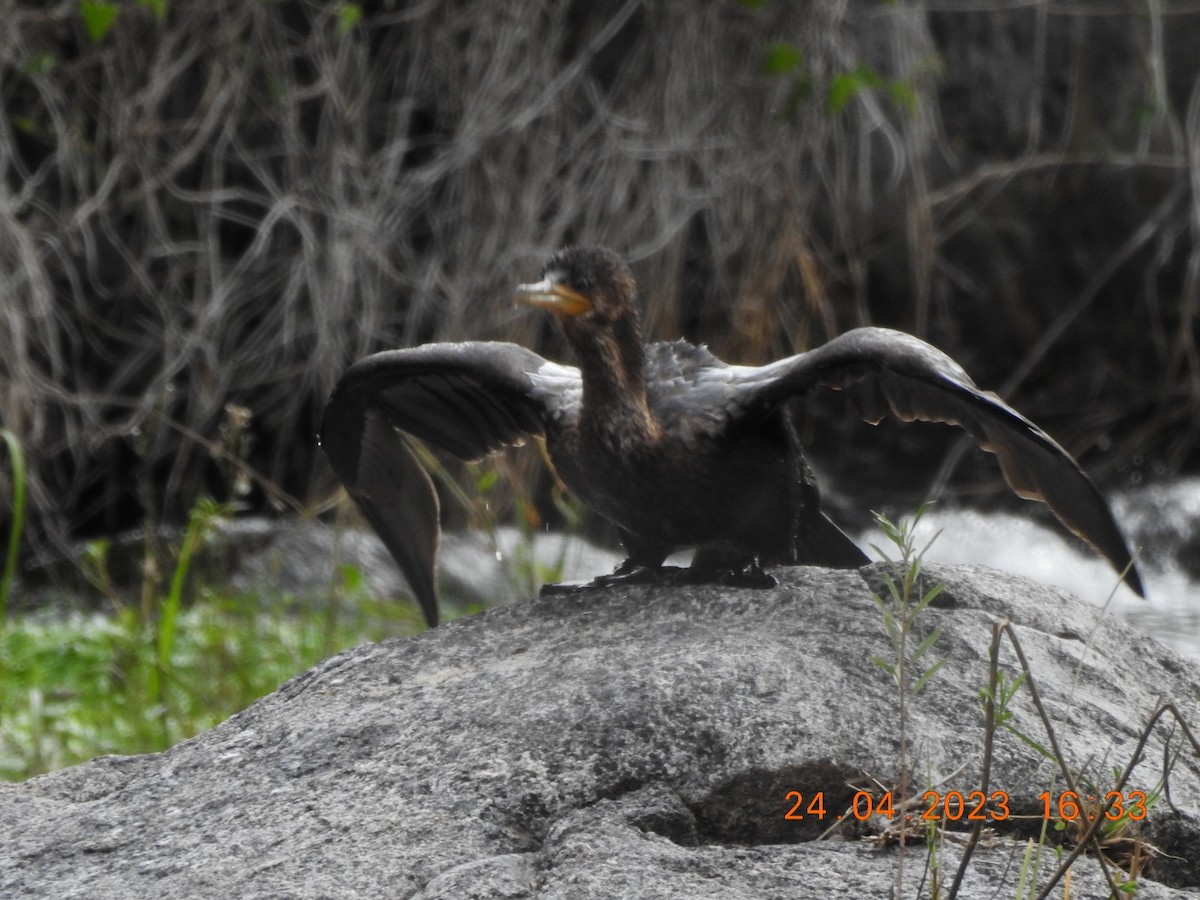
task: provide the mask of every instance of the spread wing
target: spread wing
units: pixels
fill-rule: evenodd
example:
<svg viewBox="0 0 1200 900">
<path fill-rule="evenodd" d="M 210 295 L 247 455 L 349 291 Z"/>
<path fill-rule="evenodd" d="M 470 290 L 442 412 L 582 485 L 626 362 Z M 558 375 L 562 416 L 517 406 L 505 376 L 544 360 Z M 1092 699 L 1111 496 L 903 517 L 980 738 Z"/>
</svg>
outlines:
<svg viewBox="0 0 1200 900">
<path fill-rule="evenodd" d="M 980 390 L 957 363 L 934 347 L 910 335 L 884 328 L 857 328 L 815 349 L 759 368 L 729 367 L 727 376 L 736 398 L 732 417 L 751 416 L 819 386 L 848 392 L 866 421 L 878 423 L 889 410 L 903 421 L 935 421 L 963 426 L 981 448 L 996 455 L 1008 486 L 1021 497 L 1043 501 L 1066 527 L 1089 543 L 1111 563 L 1133 590 L 1144 597 L 1143 586 L 1129 550 L 1106 501 L 1069 453 L 1037 426 L 992 393 Z"/>
<path fill-rule="evenodd" d="M 440 535 L 438 500 L 430 480 L 401 431 L 466 460 L 478 459 L 502 447 L 521 444 L 528 435 L 543 435 L 548 424 L 576 414 L 582 383 L 577 369 L 548 362 L 539 355 L 512 343 L 471 342 L 423 345 L 419 348 L 381 352 L 354 363 L 337 384 L 325 408 L 319 441 L 336 474 L 391 552 L 421 605 L 427 624 L 435 627 L 439 618 L 433 567 Z"/>
</svg>

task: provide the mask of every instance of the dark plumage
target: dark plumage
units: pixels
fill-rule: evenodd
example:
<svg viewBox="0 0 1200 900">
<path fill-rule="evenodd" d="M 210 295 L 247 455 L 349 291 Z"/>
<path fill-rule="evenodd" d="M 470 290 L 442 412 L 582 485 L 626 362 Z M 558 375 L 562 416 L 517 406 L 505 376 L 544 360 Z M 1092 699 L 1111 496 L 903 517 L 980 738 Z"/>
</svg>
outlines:
<svg viewBox="0 0 1200 900">
<path fill-rule="evenodd" d="M 692 572 L 704 578 L 714 566 L 769 584 L 759 563 L 799 563 L 853 568 L 867 558 L 820 510 L 819 495 L 790 421 L 787 402 L 819 387 L 850 392 L 866 421 L 878 422 L 889 410 L 902 419 L 957 423 L 997 457 L 1008 484 L 1019 496 L 1044 501 L 1064 525 L 1093 545 L 1140 595 L 1144 592 L 1131 555 L 1104 499 L 1068 453 L 1040 429 L 991 393 L 981 391 L 952 359 L 914 336 L 882 328 L 857 328 L 813 350 L 760 367 L 727 366 L 703 347 L 680 341 L 645 345 L 640 332 L 635 281 L 623 261 L 606 249 L 570 247 L 549 259 L 541 282 L 517 288 L 526 303 L 553 311 L 578 359 L 579 368 L 559 365 L 515 344 L 476 342 L 436 344 L 375 354 L 350 366 L 328 401 L 320 439 L 334 470 L 397 560 L 432 627 L 439 621 L 433 565 L 439 534 L 436 492 L 400 431 L 468 460 L 541 435 L 561 480 L 587 504 L 616 524 L 630 557 L 614 573 L 621 577 L 657 569 L 668 554 L 680 548 L 700 547 Z"/>
</svg>

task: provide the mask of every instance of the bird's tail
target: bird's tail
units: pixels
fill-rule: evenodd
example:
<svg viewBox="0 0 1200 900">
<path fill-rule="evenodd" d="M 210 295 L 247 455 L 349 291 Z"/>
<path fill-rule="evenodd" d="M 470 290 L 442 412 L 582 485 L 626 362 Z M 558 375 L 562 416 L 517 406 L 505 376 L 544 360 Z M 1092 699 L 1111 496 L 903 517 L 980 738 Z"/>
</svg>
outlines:
<svg viewBox="0 0 1200 900">
<path fill-rule="evenodd" d="M 866 554 L 832 521 L 823 513 L 801 516 L 796 535 L 795 552 L 795 563 L 799 565 L 812 565 L 836 568 L 856 568 L 871 562 Z"/>
</svg>

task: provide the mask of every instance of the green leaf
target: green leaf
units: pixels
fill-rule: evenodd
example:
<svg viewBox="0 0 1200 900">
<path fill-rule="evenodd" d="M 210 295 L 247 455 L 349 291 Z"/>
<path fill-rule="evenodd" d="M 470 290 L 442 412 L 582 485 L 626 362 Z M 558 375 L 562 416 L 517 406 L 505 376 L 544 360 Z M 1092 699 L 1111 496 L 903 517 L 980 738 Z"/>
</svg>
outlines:
<svg viewBox="0 0 1200 900">
<path fill-rule="evenodd" d="M 901 645 L 901 630 L 891 612 L 885 608 L 882 613 L 885 630 L 893 646 L 898 650 Z"/>
<path fill-rule="evenodd" d="M 358 567 L 348 563 L 342 563 L 336 566 L 342 581 L 342 585 L 347 594 L 354 595 L 358 593 L 362 588 L 365 582 L 364 574 Z"/>
<path fill-rule="evenodd" d="M 84 25 L 90 41 L 94 44 L 100 43 L 112 27 L 120 11 L 116 4 L 102 0 L 81 0 L 79 8 Z"/>
<path fill-rule="evenodd" d="M 44 74 L 50 71 L 58 63 L 56 58 L 52 53 L 44 52 L 31 57 L 26 61 L 22 67 L 23 72 L 30 76 L 35 76 Z"/>
<path fill-rule="evenodd" d="M 1051 751 L 1037 741 L 1010 725 L 1004 724 L 1002 727 L 1045 758 L 1053 760 L 1056 758 Z"/>
<path fill-rule="evenodd" d="M 885 561 L 894 564 L 896 561 L 891 558 L 881 547 L 874 543 L 868 543 L 869 548 L 875 552 Z"/>
<path fill-rule="evenodd" d="M 0 578 L 0 627 L 6 622 L 8 600 L 15 575 L 18 553 L 24 521 L 26 474 L 24 453 L 16 434 L 6 429 L 0 429 L 0 437 L 6 445 L 12 473 L 13 492 L 12 505 L 12 519 L 7 543 L 6 558 Z"/>
<path fill-rule="evenodd" d="M 910 114 L 916 113 L 917 103 L 917 94 L 911 85 L 903 81 L 896 80 L 888 83 L 886 87 L 889 96 L 896 105 Z"/>
<path fill-rule="evenodd" d="M 939 529 L 917 554 L 919 558 L 923 558 L 927 552 L 940 537 L 942 533 L 943 529 Z M 921 516 L 927 508 L 929 504 L 924 504 L 914 517 L 913 523 L 915 527 Z M 915 93 L 912 98 L 915 105 Z"/>
<path fill-rule="evenodd" d="M 915 662 L 922 658 L 934 644 L 941 634 L 941 628 L 935 627 L 923 641 L 912 655 L 911 659 Z"/>
<path fill-rule="evenodd" d="M 358 25 L 362 17 L 362 9 L 359 3 L 344 3 L 339 6 L 337 13 L 338 20 L 337 25 L 337 33 L 340 37 L 344 37 Z"/>
<path fill-rule="evenodd" d="M 945 659 L 940 660 L 920 675 L 916 682 L 912 687 L 911 692 L 914 696 L 920 693 L 929 680 L 938 672 L 945 662 Z"/>
<path fill-rule="evenodd" d="M 882 84 L 882 80 L 877 73 L 865 66 L 860 65 L 853 70 L 836 75 L 831 79 L 828 91 L 827 102 L 830 112 L 837 113 L 843 110 L 854 96 L 864 89 L 877 87 Z"/>
<path fill-rule="evenodd" d="M 887 662 L 880 657 L 874 655 L 870 657 L 871 662 L 880 668 L 893 678 L 898 674 L 895 666 Z"/>
<path fill-rule="evenodd" d="M 1011 699 L 1020 689 L 1023 684 L 1027 674 L 1023 671 L 1013 679 L 1002 691 L 1002 705 L 1006 706 Z"/>
<path fill-rule="evenodd" d="M 941 594 L 945 586 L 944 583 L 940 582 L 936 584 L 925 593 L 914 607 L 912 614 L 914 618 L 926 608 L 937 596 Z"/>
<path fill-rule="evenodd" d="M 476 478 L 476 490 L 481 494 L 485 494 L 490 493 L 499 480 L 499 472 L 495 469 L 488 469 L 479 473 Z"/>
<path fill-rule="evenodd" d="M 766 73 L 774 75 L 779 75 L 791 72 L 799 66 L 803 59 L 803 54 L 801 50 L 792 44 L 782 41 L 772 42 L 768 50 L 764 65 Z"/>
<path fill-rule="evenodd" d="M 887 573 L 883 573 L 883 577 L 893 603 L 900 605 L 902 602 L 902 594 L 894 579 Z"/>
<path fill-rule="evenodd" d="M 167 4 L 166 0 L 137 0 L 138 5 L 149 9 L 153 14 L 157 22 L 161 23 L 165 18 L 167 10 Z"/>
</svg>

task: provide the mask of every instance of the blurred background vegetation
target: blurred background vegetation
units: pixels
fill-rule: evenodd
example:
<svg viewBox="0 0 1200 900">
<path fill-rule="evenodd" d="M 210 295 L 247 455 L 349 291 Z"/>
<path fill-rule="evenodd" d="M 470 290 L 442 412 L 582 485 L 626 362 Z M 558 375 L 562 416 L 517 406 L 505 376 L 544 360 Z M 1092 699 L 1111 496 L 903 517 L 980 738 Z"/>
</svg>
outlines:
<svg viewBox="0 0 1200 900">
<path fill-rule="evenodd" d="M 607 243 L 630 259 L 642 286 L 651 336 L 707 341 L 720 356 L 748 365 L 805 349 L 858 324 L 889 324 L 931 339 L 1054 434 L 1109 486 L 1200 469 L 1200 328 L 1200 4 L 1192 0 L 895 0 L 570 0 L 343 2 L 307 0 L 0 0 L 0 533 L 6 549 L 0 572 L 0 777 L 21 777 L 96 754 L 160 748 L 212 724 L 342 645 L 418 627 L 411 611 L 374 603 L 359 570 L 331 571 L 319 618 L 288 599 L 201 587 L 201 603 L 185 603 L 194 555 L 215 523 L 238 511 L 287 518 L 328 510 L 337 488 L 313 438 L 325 398 L 348 363 L 372 351 L 434 340 L 509 339 L 565 359 L 565 346 L 545 317 L 512 310 L 512 286 L 535 277 L 544 256 L 568 241 Z M 947 477 L 951 437 L 930 426 L 864 437 L 854 412 L 823 401 L 806 408 L 805 437 L 834 497 L 859 513 L 917 502 Z M 449 515 L 493 527 L 512 517 L 526 533 L 574 517 L 531 452 L 443 478 Z M 26 560 L 63 554 L 79 538 L 93 541 L 70 554 L 113 617 L 5 619 L 18 542 Z M 140 598 L 118 592 L 107 537 L 141 527 Z M 956 490 L 984 497 L 1002 488 L 994 464 L 969 455 L 953 476 Z"/>
<path fill-rule="evenodd" d="M 182 524 L 201 496 L 238 497 L 246 510 L 309 511 L 335 487 L 313 438 L 324 397 L 351 360 L 381 348 L 463 338 L 516 340 L 562 359 L 565 348 L 543 317 L 512 312 L 511 287 L 536 275 L 541 258 L 567 241 L 605 242 L 630 258 L 643 287 L 651 335 L 707 341 L 720 356 L 750 364 L 807 348 L 853 326 L 874 322 L 910 330 L 938 344 L 1057 436 L 1103 479 L 1196 470 L 1200 405 L 1197 306 L 1200 299 L 1200 4 L 1178 0 L 1048 0 L 1022 3 L 735 0 L 546 0 L 348 3 L 289 0 L 3 1 L 0 56 L 0 423 L 24 449 L 29 480 L 24 546 L 32 551 L 137 525 Z M 932 478 L 936 460 L 908 430 L 867 442 L 854 438 L 853 414 L 837 408 L 806 432 L 817 458 L 849 492 L 870 491 L 872 445 Z M 12 523 L 11 468 L 0 468 L 0 534 Z"/>
</svg>

